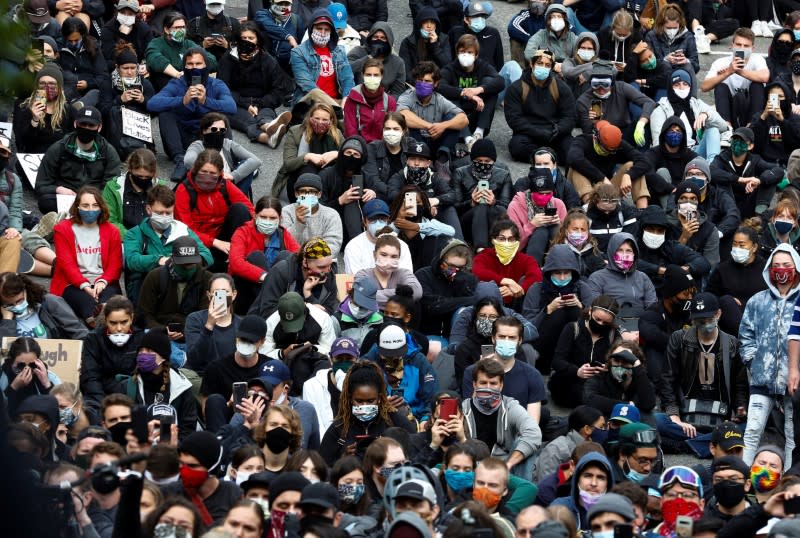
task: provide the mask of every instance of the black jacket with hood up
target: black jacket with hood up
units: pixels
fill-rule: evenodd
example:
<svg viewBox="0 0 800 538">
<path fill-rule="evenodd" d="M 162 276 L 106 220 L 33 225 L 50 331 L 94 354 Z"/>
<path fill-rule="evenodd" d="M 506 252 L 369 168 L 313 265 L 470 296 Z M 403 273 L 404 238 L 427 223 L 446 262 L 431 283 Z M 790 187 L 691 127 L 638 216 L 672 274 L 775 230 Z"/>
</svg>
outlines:
<svg viewBox="0 0 800 538">
<path fill-rule="evenodd" d="M 412 75 L 413 68 L 421 61 L 432 61 L 441 69 L 452 60 L 451 47 L 446 33 L 442 29 L 450 26 L 442 23 L 435 9 L 428 7 L 423 7 L 417 14 L 414 20 L 414 28 L 411 34 L 403 40 L 400 46 L 399 55 L 405 64 L 406 82 L 412 85 L 416 82 Z M 420 36 L 421 23 L 427 20 L 432 20 L 436 23 L 437 42 L 429 43 Z M 426 50 L 420 50 L 421 46 Z"/>
<path fill-rule="evenodd" d="M 58 461 L 66 456 L 67 447 L 56 438 L 56 432 L 59 421 L 59 412 L 58 403 L 55 397 L 47 394 L 38 394 L 27 397 L 14 409 L 9 406 L 9 415 L 12 420 L 19 415 L 26 413 L 36 414 L 46 418 L 49 424 L 49 428 L 45 435 L 48 441 L 48 451 L 42 459 L 43 461 L 48 462 Z"/>
<path fill-rule="evenodd" d="M 755 138 L 753 153 L 760 155 L 765 160 L 785 167 L 792 151 L 800 146 L 800 118 L 792 112 L 791 105 L 792 93 L 787 85 L 782 81 L 775 81 L 766 85 L 765 92 L 765 106 L 767 101 L 769 92 L 772 88 L 780 88 L 786 98 L 779 102 L 783 120 L 778 120 L 773 114 L 769 115 L 763 120 L 760 113 L 751 125 Z"/>
<path fill-rule="evenodd" d="M 368 156 L 367 142 L 360 136 L 354 135 L 345 139 L 340 147 L 335 165 L 323 169 L 320 173 L 320 177 L 323 187 L 320 203 L 341 213 L 345 208 L 339 204 L 339 197 L 351 187 L 352 177 L 346 177 L 347 172 L 344 167 L 342 159 L 345 145 L 348 141 L 356 141 L 360 146 L 361 160 L 357 170 L 352 171 L 353 175 L 362 174 L 364 184 L 362 188 L 374 190 L 378 198 L 386 200 L 386 184 L 382 182 L 376 182 L 375 177 L 369 174 L 364 174 L 362 168 L 366 164 Z"/>
<path fill-rule="evenodd" d="M 381 83 L 386 91 L 396 98 L 409 88 L 406 84 L 406 65 L 397 53 L 392 52 L 387 56 L 383 58 L 383 66 L 384 70 Z M 352 68 L 356 84 L 361 84 L 363 80 L 362 66 L 370 56 L 368 46 L 363 46 L 354 47 L 348 54 L 348 60 Z M 390 24 L 385 21 L 374 22 L 365 40 L 368 44 L 376 32 L 381 31 L 385 34 L 390 47 L 394 47 L 395 41 L 394 34 Z"/>
<path fill-rule="evenodd" d="M 685 131 L 685 126 L 679 117 L 673 115 L 667 118 L 663 124 L 659 137 L 659 141 L 658 145 L 652 147 L 645 152 L 644 156 L 649 164 L 652 172 L 664 167 L 668 170 L 674 186 L 683 181 L 683 175 L 686 165 L 692 160 L 699 156 L 697 153 L 687 147 L 687 139 Z M 676 125 L 685 133 L 677 152 L 673 153 L 667 151 L 666 147 L 665 136 L 668 130 Z"/>
<path fill-rule="evenodd" d="M 531 68 L 526 68 L 519 79 L 510 85 L 504 98 L 504 112 L 507 124 L 511 128 L 513 135 L 524 135 L 539 145 L 551 145 L 555 147 L 555 141 L 570 134 L 576 123 L 576 101 L 568 85 L 559 78 L 555 78 L 558 98 L 554 99 L 550 89 L 552 78 L 548 78 L 541 87 L 533 82 Z"/>
</svg>

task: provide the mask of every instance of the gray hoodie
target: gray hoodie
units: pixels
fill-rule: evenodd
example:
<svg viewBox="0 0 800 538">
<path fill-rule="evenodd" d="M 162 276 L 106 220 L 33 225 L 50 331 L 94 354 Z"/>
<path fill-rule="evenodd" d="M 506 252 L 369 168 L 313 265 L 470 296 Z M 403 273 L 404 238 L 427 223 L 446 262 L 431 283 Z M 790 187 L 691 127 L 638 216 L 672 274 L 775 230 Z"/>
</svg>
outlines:
<svg viewBox="0 0 800 538">
<path fill-rule="evenodd" d="M 639 250 L 634 238 L 630 233 L 620 232 L 610 238 L 606 254 L 608 262 L 607 267 L 591 274 L 588 281 L 593 299 L 600 295 L 610 295 L 622 306 L 630 305 L 645 308 L 657 301 L 654 285 L 648 277 L 640 271 L 636 270 L 636 262 L 629 271 L 624 272 L 617 266 L 614 260 L 615 253 L 625 241 L 630 241 L 637 261 L 639 256 Z"/>
<path fill-rule="evenodd" d="M 384 73 L 382 79 L 382 84 L 387 92 L 395 97 L 399 97 L 408 87 L 405 83 L 406 75 L 404 61 L 394 52 L 383 59 Z M 348 54 L 348 60 L 352 68 L 356 84 L 361 84 L 363 80 L 362 67 L 369 57 L 369 51 L 367 46 L 359 46 L 352 49 Z M 378 21 L 372 25 L 366 39 L 367 44 L 377 31 L 382 31 L 386 35 L 390 48 L 394 46 L 394 36 L 390 24 L 386 22 Z"/>
<path fill-rule="evenodd" d="M 502 396 L 502 402 L 495 413 L 496 419 L 496 444 L 491 448 L 491 455 L 503 458 L 507 458 L 515 450 L 521 452 L 526 459 L 538 451 L 542 443 L 542 434 L 539 426 L 522 405 L 518 403 L 516 399 L 506 396 Z M 471 404 L 472 398 L 462 400 L 462 409 L 466 422 L 467 434 L 469 438 L 475 438 L 477 434 L 473 408 Z"/>
</svg>

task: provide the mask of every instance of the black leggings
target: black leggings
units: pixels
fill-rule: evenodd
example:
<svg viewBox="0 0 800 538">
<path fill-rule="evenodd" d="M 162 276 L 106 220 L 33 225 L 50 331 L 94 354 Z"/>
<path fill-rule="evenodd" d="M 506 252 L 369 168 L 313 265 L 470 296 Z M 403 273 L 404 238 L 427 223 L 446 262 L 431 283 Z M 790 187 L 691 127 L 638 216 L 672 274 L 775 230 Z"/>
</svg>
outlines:
<svg viewBox="0 0 800 538">
<path fill-rule="evenodd" d="M 77 317 L 82 320 L 85 320 L 92 316 L 96 307 L 100 304 L 106 303 L 109 299 L 115 295 L 121 295 L 121 290 L 117 283 L 109 283 L 100 295 L 99 300 L 96 300 L 86 292 L 78 288 L 71 285 L 66 287 L 63 292 L 62 296 L 66 303 L 70 306 Z"/>
<path fill-rule="evenodd" d="M 229 207 L 224 221 L 222 226 L 217 234 L 216 239 L 229 243 L 236 229 L 251 220 L 251 216 L 249 210 L 245 204 L 241 203 L 234 203 Z M 211 272 L 223 272 L 227 270 L 228 255 L 221 251 L 213 247 L 210 249 L 215 262 L 207 269 Z"/>
</svg>

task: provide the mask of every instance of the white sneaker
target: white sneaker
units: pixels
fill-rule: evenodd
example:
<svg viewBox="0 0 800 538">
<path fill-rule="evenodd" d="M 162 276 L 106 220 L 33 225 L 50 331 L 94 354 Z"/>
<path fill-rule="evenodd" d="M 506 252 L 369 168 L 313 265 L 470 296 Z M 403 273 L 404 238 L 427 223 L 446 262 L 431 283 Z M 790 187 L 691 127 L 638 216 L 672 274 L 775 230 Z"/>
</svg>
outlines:
<svg viewBox="0 0 800 538">
<path fill-rule="evenodd" d="M 482 135 L 477 133 L 476 133 L 471 136 L 470 136 L 465 139 L 465 143 L 467 147 L 468 152 L 472 153 L 471 152 L 472 148 L 475 142 L 481 139 L 482 139 Z"/>
<path fill-rule="evenodd" d="M 756 20 L 754 20 L 751 26 L 751 30 L 756 37 L 761 37 L 762 35 L 761 26 L 761 22 Z"/>
<path fill-rule="evenodd" d="M 720 141 L 720 146 L 725 148 L 730 147 L 731 137 L 732 139 L 733 130 L 729 128 L 729 129 L 722 133 L 721 132 Z"/>
<path fill-rule="evenodd" d="M 706 36 L 703 26 L 698 26 L 695 31 L 696 48 L 699 54 L 710 54 L 711 48 L 710 39 Z"/>
<path fill-rule="evenodd" d="M 769 27 L 767 21 L 760 21 L 761 30 L 761 34 L 763 37 L 767 37 L 771 38 L 774 36 L 773 32 Z"/>
<path fill-rule="evenodd" d="M 285 126 L 291 121 L 292 115 L 290 111 L 285 111 L 282 113 L 273 120 L 266 125 L 265 130 L 266 134 L 271 138 L 278 129 L 281 125 Z"/>
<path fill-rule="evenodd" d="M 278 146 L 286 132 L 287 128 L 285 124 L 280 124 L 274 132 L 268 139 L 267 144 L 270 148 L 274 149 Z"/>
<path fill-rule="evenodd" d="M 781 24 L 779 24 L 774 21 L 770 20 L 771 21 L 766 21 L 767 27 L 769 29 L 773 31 L 775 31 L 780 30 L 784 28 Z"/>
</svg>

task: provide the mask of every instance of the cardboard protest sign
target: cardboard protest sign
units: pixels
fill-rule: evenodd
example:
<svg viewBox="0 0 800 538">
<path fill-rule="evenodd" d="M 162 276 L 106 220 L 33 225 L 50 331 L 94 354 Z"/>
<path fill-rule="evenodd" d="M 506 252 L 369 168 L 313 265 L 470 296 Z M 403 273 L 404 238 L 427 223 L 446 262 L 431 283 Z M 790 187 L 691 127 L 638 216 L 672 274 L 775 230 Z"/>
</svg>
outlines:
<svg viewBox="0 0 800 538">
<path fill-rule="evenodd" d="M 44 154 L 22 153 L 17 154 L 18 161 L 23 170 L 28 181 L 32 188 L 35 188 L 38 170 L 43 158 Z"/>
<path fill-rule="evenodd" d="M 41 339 L 37 338 L 36 341 L 40 346 L 42 351 L 41 360 L 47 365 L 48 369 L 54 372 L 62 382 L 71 382 L 78 385 L 83 343 L 81 340 L 59 339 Z M 2 338 L 2 347 L 4 351 L 7 351 L 11 344 L 17 338 L 9 337 Z"/>
</svg>

